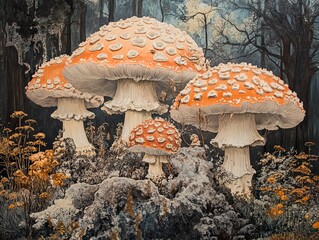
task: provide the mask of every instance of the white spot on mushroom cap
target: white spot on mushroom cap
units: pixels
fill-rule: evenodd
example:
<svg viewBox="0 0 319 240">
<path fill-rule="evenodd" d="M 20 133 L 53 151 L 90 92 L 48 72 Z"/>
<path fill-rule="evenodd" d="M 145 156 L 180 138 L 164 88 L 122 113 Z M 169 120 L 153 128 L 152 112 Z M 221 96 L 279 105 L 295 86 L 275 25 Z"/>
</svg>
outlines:
<svg viewBox="0 0 319 240">
<path fill-rule="evenodd" d="M 187 95 L 185 96 L 181 99 L 181 103 L 185 103 L 184 104 L 189 102 L 190 98 L 190 97 L 191 96 Z"/>
<path fill-rule="evenodd" d="M 86 45 L 88 43 L 86 42 L 81 42 L 79 45 L 79 47 L 82 47 Z"/>
<path fill-rule="evenodd" d="M 261 75 L 263 73 L 258 69 L 252 69 L 252 72 L 257 75 Z"/>
<path fill-rule="evenodd" d="M 193 85 L 196 87 L 202 87 L 206 86 L 206 81 L 199 79 L 195 81 Z"/>
<path fill-rule="evenodd" d="M 231 72 L 236 73 L 240 73 L 241 72 L 241 68 L 239 67 L 235 67 L 231 69 Z"/>
<path fill-rule="evenodd" d="M 145 141 L 143 137 L 139 137 L 135 139 L 135 142 L 138 143 L 143 144 Z"/>
<path fill-rule="evenodd" d="M 129 53 L 128 51 L 127 56 L 129 59 L 137 57 L 139 54 L 136 50 L 129 50 Z"/>
<path fill-rule="evenodd" d="M 239 90 L 240 86 L 237 82 L 236 85 L 235 83 L 232 87 L 232 90 Z"/>
<path fill-rule="evenodd" d="M 53 89 L 54 87 L 54 85 L 52 84 L 48 84 L 47 87 L 47 89 Z"/>
<path fill-rule="evenodd" d="M 167 143 L 166 146 L 167 149 L 172 149 L 173 148 L 173 144 L 169 143 Z"/>
<path fill-rule="evenodd" d="M 194 88 L 193 92 L 194 91 L 196 93 L 200 92 L 200 88 Z"/>
<path fill-rule="evenodd" d="M 219 81 L 216 79 L 212 79 L 208 81 L 208 83 L 210 86 L 214 85 Z"/>
<path fill-rule="evenodd" d="M 96 44 L 91 47 L 90 47 L 89 51 L 94 52 L 95 51 L 99 51 L 103 49 L 103 47 L 104 47 L 102 43 L 96 43 Z"/>
<path fill-rule="evenodd" d="M 276 91 L 274 94 L 275 97 L 279 98 L 283 98 L 284 97 L 283 92 Z"/>
<path fill-rule="evenodd" d="M 259 77 L 258 76 L 254 76 L 252 77 L 252 81 L 255 85 L 259 85 L 261 81 Z"/>
<path fill-rule="evenodd" d="M 112 51 L 118 51 L 119 50 L 124 46 L 120 43 L 114 43 L 116 44 L 109 45 L 109 49 Z"/>
<path fill-rule="evenodd" d="M 244 85 L 246 88 L 246 89 L 250 90 L 254 89 L 254 85 L 250 82 L 246 81 L 244 84 Z"/>
<path fill-rule="evenodd" d="M 100 37 L 96 36 L 95 36 L 91 38 L 89 42 L 91 44 L 93 44 L 100 40 Z"/>
<path fill-rule="evenodd" d="M 168 61 L 168 59 L 164 54 L 157 52 L 159 53 L 154 54 L 153 56 L 153 60 L 157 62 L 164 62 Z"/>
<path fill-rule="evenodd" d="M 174 37 L 170 35 L 165 35 L 161 37 L 161 40 L 166 43 L 174 43 Z"/>
<path fill-rule="evenodd" d="M 136 34 L 145 34 L 147 31 L 145 27 L 143 26 L 138 28 L 133 32 Z"/>
<path fill-rule="evenodd" d="M 122 33 L 120 34 L 120 38 L 125 39 L 123 40 L 127 40 L 131 38 L 131 34 L 127 32 Z"/>
<path fill-rule="evenodd" d="M 219 72 L 219 74 L 218 74 L 220 79 L 223 80 L 227 80 L 231 77 L 230 76 L 229 72 Z"/>
<path fill-rule="evenodd" d="M 247 76 L 245 73 L 241 73 L 235 76 L 235 78 L 236 80 L 242 82 L 246 81 L 248 77 Z"/>
<path fill-rule="evenodd" d="M 41 79 L 39 78 L 37 79 L 36 79 L 35 83 L 40 83 L 41 81 Z"/>
<path fill-rule="evenodd" d="M 164 128 L 162 127 L 160 127 L 156 130 L 160 133 L 162 133 L 164 130 Z"/>
<path fill-rule="evenodd" d="M 162 143 L 166 141 L 167 140 L 163 137 L 158 137 L 157 140 L 159 143 Z"/>
<path fill-rule="evenodd" d="M 223 97 L 231 97 L 232 95 L 232 93 L 230 92 L 224 92 L 223 95 Z"/>
<path fill-rule="evenodd" d="M 169 47 L 166 49 L 166 53 L 171 56 L 175 55 L 177 52 L 177 50 L 173 47 Z"/>
<path fill-rule="evenodd" d="M 191 89 L 190 88 L 186 88 L 184 89 L 179 93 L 183 96 L 188 95 L 191 91 Z"/>
<path fill-rule="evenodd" d="M 153 136 L 146 136 L 146 139 L 151 142 L 153 142 L 155 139 L 155 137 Z"/>
<path fill-rule="evenodd" d="M 198 93 L 194 94 L 194 100 L 201 100 L 203 94 L 201 93 Z"/>
<path fill-rule="evenodd" d="M 223 91 L 227 89 L 227 86 L 224 84 L 219 84 L 215 89 L 215 90 L 219 90 Z"/>
<path fill-rule="evenodd" d="M 177 56 L 179 57 L 174 58 L 174 62 L 178 64 L 179 65 L 185 65 L 186 67 L 187 63 L 186 59 L 181 56 Z"/>
<path fill-rule="evenodd" d="M 214 90 L 212 90 L 208 92 L 207 97 L 210 98 L 216 98 L 218 95 L 216 91 Z"/>
<path fill-rule="evenodd" d="M 85 48 L 81 47 L 77 49 L 72 53 L 72 57 L 75 57 L 81 55 L 85 50 Z"/>
<path fill-rule="evenodd" d="M 122 21 L 124 22 L 120 22 L 118 25 L 121 29 L 125 29 L 133 25 L 129 24 L 131 23 L 126 22 Z"/>
<path fill-rule="evenodd" d="M 184 49 L 184 45 L 179 43 L 177 43 L 176 46 L 177 49 L 182 50 Z"/>
<path fill-rule="evenodd" d="M 53 84 L 57 85 L 57 83 L 58 85 L 61 81 L 59 77 L 55 77 L 53 80 Z"/>
<path fill-rule="evenodd" d="M 112 58 L 116 60 L 121 60 L 125 57 L 124 56 L 123 54 L 115 54 L 117 55 L 113 55 Z"/>
<path fill-rule="evenodd" d="M 210 71 L 208 71 L 200 75 L 203 79 L 208 79 L 212 76 L 212 72 Z M 215 79 L 216 81 L 217 83 L 217 79 Z"/>
<path fill-rule="evenodd" d="M 167 130 L 166 134 L 171 135 L 172 135 L 176 132 L 175 131 L 174 129 L 171 129 Z"/>
<path fill-rule="evenodd" d="M 142 48 L 146 46 L 146 39 L 143 37 L 138 37 L 140 36 L 133 38 L 131 41 L 132 45 L 135 46 L 140 47 Z"/>
<path fill-rule="evenodd" d="M 234 79 L 230 79 L 232 80 L 228 80 L 227 83 L 227 84 L 231 86 L 235 83 L 236 83 L 236 80 Z"/>
<path fill-rule="evenodd" d="M 246 94 L 246 91 L 242 90 L 239 90 L 239 93 L 242 94 Z"/>
<path fill-rule="evenodd" d="M 138 128 L 136 132 L 136 135 L 139 136 L 143 134 L 143 129 L 142 128 Z"/>
<path fill-rule="evenodd" d="M 149 39 L 153 40 L 159 37 L 160 36 L 157 32 L 153 31 L 150 31 L 146 33 L 146 35 Z"/>
<path fill-rule="evenodd" d="M 265 92 L 260 88 L 258 88 L 257 90 L 256 88 L 256 93 L 260 95 L 261 95 Z"/>
<path fill-rule="evenodd" d="M 154 49 L 159 50 L 163 50 L 165 47 L 166 46 L 164 42 L 160 41 L 154 41 L 156 42 L 152 42 L 154 43 L 152 44 Z"/>
<path fill-rule="evenodd" d="M 149 129 L 148 129 L 147 133 L 151 134 L 155 132 L 157 130 L 155 128 L 151 128 Z"/>
<path fill-rule="evenodd" d="M 97 55 L 97 59 L 102 60 L 107 59 L 107 54 L 105 53 L 100 53 Z"/>
<path fill-rule="evenodd" d="M 105 38 L 106 41 L 112 41 L 116 39 L 118 37 L 116 35 L 112 34 L 108 34 Z"/>
</svg>

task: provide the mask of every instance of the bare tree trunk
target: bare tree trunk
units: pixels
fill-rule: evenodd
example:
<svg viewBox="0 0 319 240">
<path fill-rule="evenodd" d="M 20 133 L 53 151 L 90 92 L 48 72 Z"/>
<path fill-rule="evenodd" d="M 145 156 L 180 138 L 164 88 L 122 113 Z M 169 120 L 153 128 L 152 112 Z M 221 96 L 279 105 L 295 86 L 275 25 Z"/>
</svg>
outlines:
<svg viewBox="0 0 319 240">
<path fill-rule="evenodd" d="M 136 0 L 132 0 L 132 16 L 136 16 L 136 7 L 137 5 Z"/>
<path fill-rule="evenodd" d="M 79 24 L 80 26 L 80 42 L 84 41 L 86 38 L 86 12 L 87 8 L 85 3 L 79 2 L 80 14 Z"/>
<path fill-rule="evenodd" d="M 138 17 L 142 17 L 142 12 L 143 4 L 143 0 L 138 0 L 138 4 L 137 9 L 138 7 L 137 11 L 137 15 Z"/>
<path fill-rule="evenodd" d="M 115 16 L 114 18 L 115 12 L 115 8 L 116 0 L 109 0 L 109 9 L 108 9 L 109 11 L 108 22 L 114 22 Z"/>
</svg>

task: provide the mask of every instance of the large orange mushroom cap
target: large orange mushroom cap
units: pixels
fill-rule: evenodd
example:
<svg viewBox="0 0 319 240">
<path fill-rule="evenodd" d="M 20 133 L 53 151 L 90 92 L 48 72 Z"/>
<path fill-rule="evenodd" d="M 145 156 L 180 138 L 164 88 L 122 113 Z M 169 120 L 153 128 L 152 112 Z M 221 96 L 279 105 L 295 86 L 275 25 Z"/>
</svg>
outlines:
<svg viewBox="0 0 319 240">
<path fill-rule="evenodd" d="M 303 106 L 296 94 L 290 90 L 286 83 L 270 71 L 245 63 L 236 64 L 232 63 L 221 64 L 192 79 L 178 95 L 171 109 L 171 115 L 174 120 L 188 124 L 199 126 L 204 130 L 208 130 L 214 132 L 218 132 L 219 116 L 226 113 L 251 113 L 255 115 L 257 129 L 264 129 L 274 130 L 279 127 L 284 128 L 294 127 L 303 120 L 305 113 Z M 196 117 L 196 113 L 201 116 Z"/>
<path fill-rule="evenodd" d="M 81 43 L 79 48 L 75 50 L 69 59 L 64 74 L 69 81 L 79 90 L 101 95 L 113 97 L 115 93 L 116 85 L 116 80 L 125 79 L 131 79 L 137 82 L 142 81 L 157 81 L 159 85 L 157 89 L 165 90 L 169 93 L 168 89 L 172 80 L 176 87 L 181 89 L 187 82 L 206 66 L 203 52 L 189 35 L 169 24 L 160 22 L 154 19 L 147 17 L 139 18 L 134 17 L 102 26 L 99 31 L 90 36 L 85 42 Z"/>
<path fill-rule="evenodd" d="M 37 104 L 43 107 L 48 107 L 57 106 L 58 102 L 58 98 L 69 98 L 69 97 L 85 99 L 85 106 L 88 108 L 94 108 L 100 106 L 104 101 L 104 97 L 80 92 L 73 87 L 64 77 L 62 73 L 66 62 L 69 56 L 65 55 L 61 55 L 41 65 L 28 84 L 26 88 L 26 94 L 28 98 Z"/>
<path fill-rule="evenodd" d="M 174 154 L 179 150 L 181 143 L 180 134 L 176 128 L 172 123 L 168 122 L 161 118 L 156 118 L 154 119 L 148 119 L 143 122 L 133 129 L 130 135 L 129 139 L 129 143 L 130 151 L 135 152 L 143 152 L 147 153 L 151 155 L 170 155 Z"/>
</svg>

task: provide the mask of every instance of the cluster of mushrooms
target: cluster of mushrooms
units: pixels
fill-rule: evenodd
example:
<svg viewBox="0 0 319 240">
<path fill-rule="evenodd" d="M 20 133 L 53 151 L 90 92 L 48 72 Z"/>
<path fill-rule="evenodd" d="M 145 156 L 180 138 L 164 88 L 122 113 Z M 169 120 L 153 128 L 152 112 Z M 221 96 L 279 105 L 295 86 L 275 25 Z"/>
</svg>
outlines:
<svg viewBox="0 0 319 240">
<path fill-rule="evenodd" d="M 57 106 L 57 110 L 51 116 L 63 122 L 63 138 L 73 137 L 78 154 L 94 155 L 94 151 L 85 134 L 83 122 L 88 118 L 93 119 L 95 115 L 86 108 L 99 107 L 108 114 L 118 114 L 125 113 L 125 117 L 121 141 L 128 146 L 130 151 L 145 153 L 143 160 L 149 164 L 148 178 L 157 181 L 164 177 L 161 163 L 167 163 L 169 156 L 176 153 L 181 145 L 180 134 L 173 124 L 160 118 L 151 119 L 153 113 L 162 114 L 168 111 L 168 106 L 160 102 L 159 97 L 163 91 L 168 98 L 174 97 L 176 90 L 180 91 L 171 107 L 170 116 L 179 123 L 193 125 L 204 130 L 218 133 L 211 143 L 226 151 L 223 169 L 231 176 L 226 184 L 234 194 L 249 195 L 252 176 L 255 172 L 250 163 L 249 146 L 265 145 L 265 139 L 259 135 L 258 130 L 265 129 L 290 128 L 295 126 L 303 120 L 305 112 L 298 98 L 283 81 L 271 72 L 246 63 L 236 64 L 231 63 L 210 67 L 201 49 L 187 33 L 167 24 L 148 17 L 133 17 L 102 26 L 99 31 L 93 34 L 74 51 L 71 56 L 63 55 L 45 63 L 39 68 L 26 88 L 26 95 L 34 102 L 44 107 Z M 111 101 L 104 102 L 104 96 L 111 97 Z"/>
</svg>

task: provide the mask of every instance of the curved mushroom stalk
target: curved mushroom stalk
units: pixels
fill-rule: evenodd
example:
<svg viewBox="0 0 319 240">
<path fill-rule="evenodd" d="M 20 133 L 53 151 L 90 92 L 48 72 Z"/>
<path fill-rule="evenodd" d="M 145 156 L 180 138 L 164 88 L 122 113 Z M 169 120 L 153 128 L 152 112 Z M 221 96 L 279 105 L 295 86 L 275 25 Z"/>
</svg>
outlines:
<svg viewBox="0 0 319 240">
<path fill-rule="evenodd" d="M 254 115 L 246 113 L 244 114 L 225 114 L 220 117 L 219 122 L 219 130 L 216 138 L 211 141 L 219 147 L 225 149 L 224 161 L 222 166 L 225 171 L 232 174 L 231 180 L 228 183 L 228 187 L 231 189 L 232 193 L 238 193 L 241 195 L 247 195 L 247 192 L 250 192 L 251 182 L 252 177 L 255 172 L 250 163 L 250 159 L 249 146 L 265 145 L 265 139 L 258 133 Z"/>
<path fill-rule="evenodd" d="M 117 80 L 117 87 L 115 95 L 111 101 L 106 102 L 102 108 L 102 110 L 109 114 L 125 112 L 125 117 L 123 129 L 121 138 L 124 142 L 128 142 L 129 137 L 130 133 L 138 124 L 151 117 L 151 112 L 155 110 L 160 113 L 163 113 L 167 111 L 167 107 L 159 103 L 156 91 L 156 87 L 155 82 L 149 81 L 142 81 L 137 82 L 131 79 Z"/>
<path fill-rule="evenodd" d="M 165 178 L 165 175 L 162 169 L 162 163 L 168 163 L 168 159 L 167 161 L 168 156 L 162 156 L 145 154 L 143 161 L 149 163 L 148 173 L 146 177 L 156 182 L 158 182 L 164 178 Z"/>
<path fill-rule="evenodd" d="M 63 125 L 63 138 L 73 138 L 76 148 L 76 152 L 79 154 L 91 155 L 95 155 L 94 147 L 89 143 L 84 129 L 84 125 L 83 121 L 88 118 L 93 119 L 95 115 L 91 112 L 86 109 L 84 103 L 84 99 L 66 98 L 58 98 L 58 107 L 56 111 L 52 113 L 51 117 L 62 121 Z"/>
</svg>

